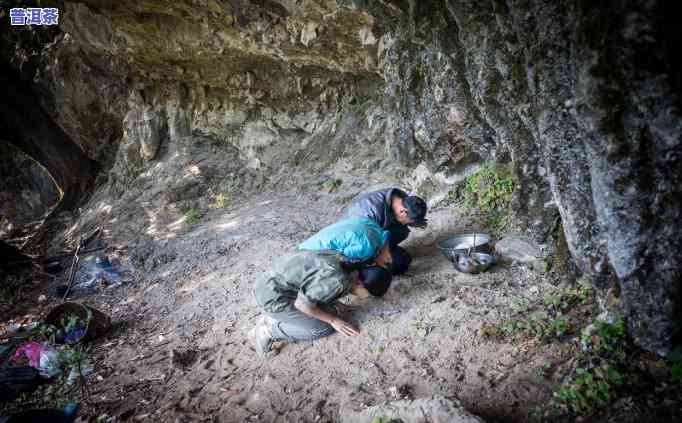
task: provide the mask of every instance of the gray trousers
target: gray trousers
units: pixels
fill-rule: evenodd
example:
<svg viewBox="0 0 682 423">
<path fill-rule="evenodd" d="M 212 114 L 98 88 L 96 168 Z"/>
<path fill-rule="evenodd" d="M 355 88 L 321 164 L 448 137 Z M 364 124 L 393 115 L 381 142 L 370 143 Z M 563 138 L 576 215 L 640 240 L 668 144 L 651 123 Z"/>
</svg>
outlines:
<svg viewBox="0 0 682 423">
<path fill-rule="evenodd" d="M 275 320 L 271 328 L 272 336 L 272 341 L 285 341 L 289 342 L 304 341 L 310 341 L 330 335 L 335 332 L 332 326 L 322 321 L 308 315 L 296 309 L 293 309 L 276 313 L 266 313 Z M 325 311 L 336 314 L 336 310 L 331 307 L 324 307 Z"/>
</svg>

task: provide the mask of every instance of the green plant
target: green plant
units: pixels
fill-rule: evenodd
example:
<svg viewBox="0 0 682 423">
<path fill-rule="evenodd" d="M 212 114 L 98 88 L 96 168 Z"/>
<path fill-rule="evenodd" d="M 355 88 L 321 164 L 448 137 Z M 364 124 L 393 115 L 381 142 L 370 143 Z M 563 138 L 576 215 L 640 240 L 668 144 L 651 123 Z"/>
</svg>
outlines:
<svg viewBox="0 0 682 423">
<path fill-rule="evenodd" d="M 621 344 L 625 336 L 625 325 L 624 320 L 620 319 L 613 323 L 600 322 L 588 326 L 581 331 L 580 342 L 583 352 L 598 355 L 606 353 L 610 353 L 615 356 L 619 356 L 623 354 Z"/>
<path fill-rule="evenodd" d="M 189 208 L 185 213 L 185 222 L 189 225 L 193 225 L 197 224 L 200 220 L 202 216 L 201 212 L 195 208 Z"/>
<path fill-rule="evenodd" d="M 621 318 L 613 323 L 600 322 L 598 326 L 598 330 L 599 334 L 604 340 L 607 345 L 613 346 L 617 342 L 621 340 L 625 335 L 625 323 Z"/>
<path fill-rule="evenodd" d="M 413 328 L 416 335 L 421 337 L 425 337 L 432 331 L 433 327 L 432 325 L 427 322 L 420 320 L 416 320 L 418 321 L 413 322 Z"/>
<path fill-rule="evenodd" d="M 72 346 L 67 345 L 60 351 L 59 355 L 60 361 L 65 364 L 65 368 L 70 369 L 69 379 L 74 376 L 76 382 L 83 388 L 85 384 L 85 376 L 92 370 L 91 363 L 88 351 L 81 345 Z"/>
<path fill-rule="evenodd" d="M 571 332 L 572 328 L 569 318 L 559 313 L 556 316 L 552 317 L 545 311 L 540 311 L 530 315 L 526 325 L 526 329 L 536 336 L 546 341 L 554 337 L 561 337 Z"/>
<path fill-rule="evenodd" d="M 563 300 L 569 304 L 584 304 L 588 303 L 591 298 L 593 293 L 593 289 L 590 281 L 587 277 L 583 277 L 577 281 L 576 286 L 565 289 L 561 295 L 562 295 Z"/>
<path fill-rule="evenodd" d="M 555 318 L 550 320 L 548 327 L 549 333 L 545 336 L 550 335 L 554 335 L 560 337 L 570 332 L 571 328 L 570 320 L 564 316 L 560 315 Z"/>
<path fill-rule="evenodd" d="M 501 233 L 507 228 L 509 216 L 502 211 L 494 210 L 489 213 L 488 220 L 488 224 L 491 228 L 494 233 Z"/>
<path fill-rule="evenodd" d="M 476 172 L 465 180 L 464 189 L 464 199 L 465 207 L 471 208 L 476 207 L 485 212 L 489 212 L 496 209 L 503 209 L 507 207 L 514 189 L 515 184 L 513 179 L 504 173 L 507 173 L 503 167 L 490 162 L 485 164 Z"/>
<path fill-rule="evenodd" d="M 332 178 L 328 179 L 322 183 L 322 187 L 328 191 L 330 193 L 334 192 L 335 191 L 340 187 L 342 183 L 342 179 L 337 179 Z"/>
<path fill-rule="evenodd" d="M 32 330 L 32 335 L 40 340 L 46 341 L 54 345 L 56 338 L 56 336 L 59 330 L 57 327 L 47 324 L 41 323 Z"/>
<path fill-rule="evenodd" d="M 608 364 L 605 364 L 588 370 L 581 368 L 576 368 L 576 375 L 567 385 L 560 388 L 553 394 L 556 404 L 565 410 L 578 414 L 591 412 L 598 408 L 608 405 L 615 397 L 615 391 L 617 387 L 623 384 L 623 377 L 621 373 L 612 366 Z"/>
<path fill-rule="evenodd" d="M 529 410 L 527 417 L 530 422 L 540 422 L 544 420 L 545 412 L 542 407 L 539 406 L 535 406 Z"/>
<path fill-rule="evenodd" d="M 527 328 L 525 324 L 520 321 L 512 320 L 504 323 L 500 326 L 500 330 L 506 334 L 509 335 L 525 330 Z"/>
<path fill-rule="evenodd" d="M 470 211 L 477 210 L 485 215 L 486 223 L 494 233 L 501 233 L 509 225 L 509 208 L 515 184 L 509 165 L 498 164 L 491 162 L 487 162 L 473 174 L 466 178 L 462 184 L 449 193 L 450 200 L 460 200 L 464 209 Z"/>
<path fill-rule="evenodd" d="M 580 342 L 583 351 L 578 357 L 578 367 L 572 377 L 554 392 L 554 405 L 566 412 L 577 414 L 590 413 L 609 404 L 616 399 L 617 390 L 625 381 L 622 371 L 627 368 L 627 364 L 625 348 L 625 323 L 620 319 L 612 323 L 599 322 L 589 325 L 581 331 Z"/>
<path fill-rule="evenodd" d="M 403 423 L 403 420 L 399 419 L 394 419 L 381 416 L 379 417 L 374 417 L 371 421 L 370 423 Z"/>
<path fill-rule="evenodd" d="M 523 297 L 517 297 L 512 300 L 511 305 L 512 310 L 516 312 L 517 313 L 522 313 L 526 312 L 529 308 L 529 301 L 527 298 Z"/>
<path fill-rule="evenodd" d="M 562 304 L 562 299 L 560 295 L 547 295 L 544 299 L 543 301 L 545 306 L 548 307 L 555 309 L 559 309 Z"/>
</svg>

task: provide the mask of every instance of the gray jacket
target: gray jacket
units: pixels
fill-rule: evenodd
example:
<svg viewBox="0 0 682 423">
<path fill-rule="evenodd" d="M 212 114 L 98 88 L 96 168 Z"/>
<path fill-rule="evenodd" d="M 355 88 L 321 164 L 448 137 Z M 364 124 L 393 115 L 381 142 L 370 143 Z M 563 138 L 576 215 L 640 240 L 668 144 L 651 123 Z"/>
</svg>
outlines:
<svg viewBox="0 0 682 423">
<path fill-rule="evenodd" d="M 404 198 L 408 195 L 401 190 L 396 188 L 387 188 L 362 194 L 357 196 L 346 210 L 345 217 L 366 217 L 376 222 L 377 224 L 391 233 L 390 241 L 392 245 L 397 245 L 408 237 L 410 231 L 408 227 L 398 222 L 395 218 L 391 205 L 391 197 L 394 195 Z"/>
</svg>

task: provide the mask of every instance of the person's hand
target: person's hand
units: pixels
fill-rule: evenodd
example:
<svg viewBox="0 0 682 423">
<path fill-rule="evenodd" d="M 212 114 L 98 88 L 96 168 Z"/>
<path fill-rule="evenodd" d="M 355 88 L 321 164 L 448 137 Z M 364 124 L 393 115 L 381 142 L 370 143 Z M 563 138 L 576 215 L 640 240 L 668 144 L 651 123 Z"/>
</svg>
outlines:
<svg viewBox="0 0 682 423">
<path fill-rule="evenodd" d="M 359 331 L 355 328 L 349 323 L 339 318 L 334 318 L 329 324 L 338 332 L 346 336 L 352 336 L 359 335 Z"/>
</svg>

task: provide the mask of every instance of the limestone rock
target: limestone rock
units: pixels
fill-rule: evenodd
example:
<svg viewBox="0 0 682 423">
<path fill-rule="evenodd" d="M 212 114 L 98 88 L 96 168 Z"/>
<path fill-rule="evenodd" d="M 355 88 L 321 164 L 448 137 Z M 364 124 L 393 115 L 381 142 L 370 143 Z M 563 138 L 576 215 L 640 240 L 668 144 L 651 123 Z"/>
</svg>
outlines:
<svg viewBox="0 0 682 423">
<path fill-rule="evenodd" d="M 303 27 L 301 32 L 301 36 L 300 40 L 303 45 L 307 47 L 310 46 L 313 41 L 318 37 L 317 32 L 318 25 L 314 22 L 307 22 Z"/>
<path fill-rule="evenodd" d="M 542 253 L 540 247 L 530 238 L 519 235 L 508 235 L 495 243 L 495 251 L 501 258 L 503 260 L 522 263 L 534 263 L 542 258 Z"/>
<path fill-rule="evenodd" d="M 129 101 L 130 109 L 124 119 L 124 137 L 128 140 L 139 143 L 140 149 L 140 155 L 144 160 L 148 161 L 154 158 L 162 141 L 166 135 L 167 124 L 165 114 L 162 108 L 153 106 L 144 103 L 139 93 L 133 92 Z"/>
</svg>

